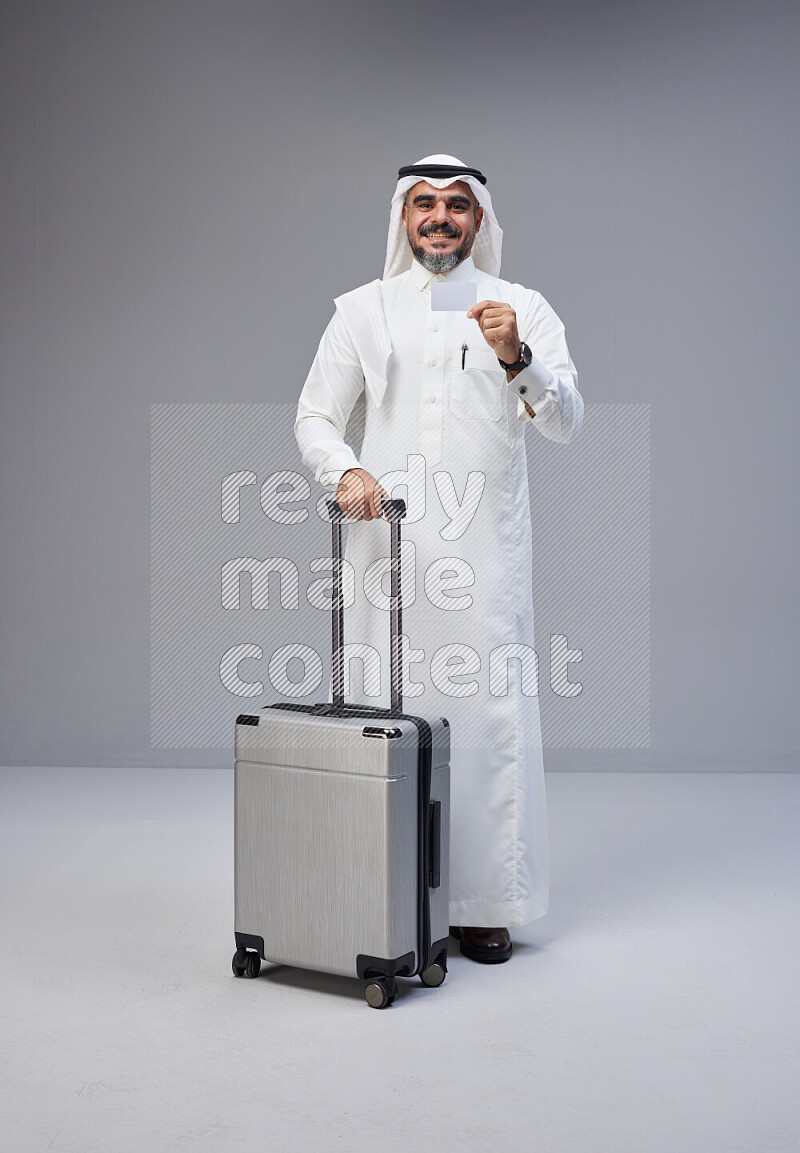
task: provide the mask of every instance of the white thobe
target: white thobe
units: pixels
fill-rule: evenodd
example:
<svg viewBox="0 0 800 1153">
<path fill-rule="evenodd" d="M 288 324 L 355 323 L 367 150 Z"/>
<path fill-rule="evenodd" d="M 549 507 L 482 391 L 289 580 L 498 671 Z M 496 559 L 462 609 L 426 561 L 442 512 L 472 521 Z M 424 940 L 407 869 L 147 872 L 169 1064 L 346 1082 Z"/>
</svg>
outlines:
<svg viewBox="0 0 800 1153">
<path fill-rule="evenodd" d="M 363 467 L 409 504 L 403 527 L 403 631 L 406 638 L 404 702 L 408 712 L 448 717 L 451 728 L 451 791 L 450 924 L 517 927 L 545 914 L 548 900 L 547 831 L 533 623 L 531 536 L 524 429 L 530 425 L 552 440 L 570 441 L 580 429 L 583 407 L 560 319 L 540 294 L 484 274 L 468 258 L 450 273 L 434 276 L 413 260 L 410 271 L 371 286 L 378 311 L 359 327 L 357 307 L 369 294 L 359 290 L 341 299 L 323 337 L 299 401 L 296 433 L 303 459 L 323 484 L 335 484 L 345 469 Z M 354 566 L 356 596 L 346 611 L 345 639 L 349 645 L 366 645 L 380 653 L 380 696 L 373 695 L 365 664 L 353 659 L 347 699 L 388 706 L 389 634 L 387 604 L 371 565 L 388 555 L 388 526 L 383 521 L 351 524 L 345 558 Z M 430 308 L 430 285 L 432 280 L 477 281 L 477 298 L 507 302 L 515 308 L 519 332 L 535 356 L 525 373 L 534 419 L 507 386 L 507 377 L 475 322 L 463 312 L 435 312 Z M 358 453 L 344 440 L 348 420 L 357 404 L 365 405 L 363 442 Z"/>
</svg>

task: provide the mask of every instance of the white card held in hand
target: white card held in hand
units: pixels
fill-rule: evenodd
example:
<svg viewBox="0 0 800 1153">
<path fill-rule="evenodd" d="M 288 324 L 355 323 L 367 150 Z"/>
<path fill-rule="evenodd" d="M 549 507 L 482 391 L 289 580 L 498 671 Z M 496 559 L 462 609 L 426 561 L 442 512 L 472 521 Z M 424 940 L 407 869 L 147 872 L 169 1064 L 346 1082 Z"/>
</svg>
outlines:
<svg viewBox="0 0 800 1153">
<path fill-rule="evenodd" d="M 431 281 L 431 311 L 443 311 L 466 312 L 477 303 L 477 282 L 457 282 Z"/>
</svg>

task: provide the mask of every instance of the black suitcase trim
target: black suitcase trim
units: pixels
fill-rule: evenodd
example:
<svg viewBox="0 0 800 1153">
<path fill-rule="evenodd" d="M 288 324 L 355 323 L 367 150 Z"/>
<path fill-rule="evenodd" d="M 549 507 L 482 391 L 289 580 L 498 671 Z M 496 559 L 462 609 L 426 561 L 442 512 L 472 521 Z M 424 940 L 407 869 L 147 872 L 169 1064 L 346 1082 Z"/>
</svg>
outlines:
<svg viewBox="0 0 800 1153">
<path fill-rule="evenodd" d="M 264 949 L 264 938 L 260 936 L 237 932 L 234 933 L 237 950 L 255 950 L 261 958 L 266 960 Z"/>
<path fill-rule="evenodd" d="M 410 952 L 396 959 L 380 958 L 359 954 L 356 960 L 358 977 L 362 979 L 381 977 L 410 976 L 414 975 L 414 953 Z"/>
<path fill-rule="evenodd" d="M 418 967 L 403 975 L 411 976 L 424 971 L 439 956 L 438 941 L 436 955 L 432 951 L 428 881 L 431 870 L 428 810 L 430 799 L 432 764 L 432 731 L 427 721 L 423 718 L 367 705 L 345 704 L 341 706 L 330 704 L 300 705 L 284 701 L 263 707 L 327 717 L 344 717 L 372 719 L 378 716 L 393 720 L 406 720 L 414 724 L 419 733 L 418 838 L 417 870 L 418 880 L 417 902 L 418 910 Z M 405 956 L 398 959 L 369 958 L 359 954 L 357 958 L 357 969 L 361 961 L 377 968 L 368 975 L 392 975 L 400 970 L 390 970 L 391 966 L 406 960 Z M 380 969 L 376 966 L 389 966 Z"/>
</svg>

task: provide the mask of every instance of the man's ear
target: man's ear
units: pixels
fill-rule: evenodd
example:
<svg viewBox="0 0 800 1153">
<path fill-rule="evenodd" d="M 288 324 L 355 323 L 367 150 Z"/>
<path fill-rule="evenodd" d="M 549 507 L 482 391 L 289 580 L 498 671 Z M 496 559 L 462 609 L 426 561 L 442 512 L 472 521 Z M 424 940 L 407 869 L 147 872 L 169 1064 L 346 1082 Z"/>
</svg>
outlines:
<svg viewBox="0 0 800 1153">
<path fill-rule="evenodd" d="M 480 229 L 484 213 L 483 207 L 477 206 L 475 212 L 475 232 L 477 233 Z"/>
<path fill-rule="evenodd" d="M 402 214 L 401 218 L 403 227 L 407 232 L 407 217 L 408 219 L 407 205 L 404 203 L 402 206 Z"/>
</svg>

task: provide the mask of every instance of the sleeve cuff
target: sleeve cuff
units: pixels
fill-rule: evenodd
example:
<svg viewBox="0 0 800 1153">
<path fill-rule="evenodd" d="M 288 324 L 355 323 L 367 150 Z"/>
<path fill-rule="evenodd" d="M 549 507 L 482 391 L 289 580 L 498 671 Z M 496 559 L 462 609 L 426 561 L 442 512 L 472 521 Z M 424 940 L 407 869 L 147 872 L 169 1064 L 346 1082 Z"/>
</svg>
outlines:
<svg viewBox="0 0 800 1153">
<path fill-rule="evenodd" d="M 549 398 L 548 390 L 557 384 L 557 377 L 539 361 L 537 357 L 533 356 L 531 364 L 514 378 L 508 386 L 511 391 L 518 395 L 516 390 L 513 386 L 517 381 L 523 381 L 527 387 L 528 394 L 533 394 L 533 398 L 526 394 L 524 401 L 518 396 L 518 403 L 517 415 L 519 421 L 529 421 L 533 419 L 528 412 L 525 406 L 526 402 L 538 417 L 540 410 Z"/>
<path fill-rule="evenodd" d="M 526 403 L 533 409 L 534 414 L 538 416 L 541 408 L 549 399 L 547 391 L 543 391 L 534 399 L 528 399 L 526 395 L 525 401 L 518 396 L 517 415 L 518 420 L 523 421 L 530 421 L 533 419 L 527 410 Z M 510 384 L 509 388 L 512 392 L 511 386 Z"/>
<path fill-rule="evenodd" d="M 315 479 L 324 487 L 338 484 L 345 472 L 351 469 L 362 467 L 353 452 L 332 452 L 326 457 L 317 470 Z"/>
<path fill-rule="evenodd" d="M 349 469 L 340 469 L 338 470 L 333 470 L 322 473 L 319 478 L 319 482 L 323 487 L 337 489 L 342 477 Z"/>
</svg>

